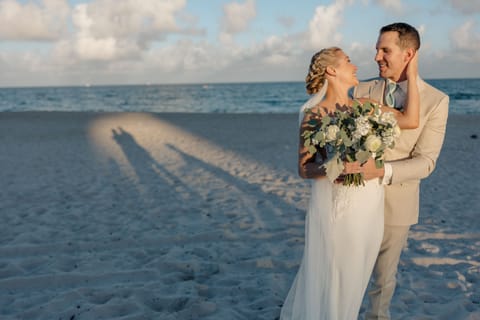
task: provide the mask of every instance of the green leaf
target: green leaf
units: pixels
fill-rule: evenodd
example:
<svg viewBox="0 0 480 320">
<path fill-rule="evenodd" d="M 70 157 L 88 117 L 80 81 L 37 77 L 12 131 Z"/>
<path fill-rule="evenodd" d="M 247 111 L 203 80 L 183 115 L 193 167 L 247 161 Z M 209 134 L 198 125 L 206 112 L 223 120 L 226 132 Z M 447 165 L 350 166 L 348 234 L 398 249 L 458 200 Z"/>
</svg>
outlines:
<svg viewBox="0 0 480 320">
<path fill-rule="evenodd" d="M 313 137 L 314 139 L 318 141 L 322 144 L 324 145 L 325 143 L 325 136 L 324 132 L 320 131 L 318 131 Z"/>
<path fill-rule="evenodd" d="M 340 159 L 338 154 L 334 154 L 336 155 L 326 163 L 323 165 L 326 170 L 326 172 L 328 179 L 332 182 L 334 182 L 340 175 L 343 172 L 344 168 L 343 162 Z"/>
<path fill-rule="evenodd" d="M 340 130 L 340 138 L 342 139 L 343 143 L 346 147 L 348 147 L 352 146 L 353 143 L 351 139 L 350 139 L 344 129 Z"/>
<path fill-rule="evenodd" d="M 376 168 L 379 169 L 383 167 L 384 166 L 384 162 L 383 159 L 376 159 L 375 162 Z"/>
<path fill-rule="evenodd" d="M 371 155 L 370 152 L 362 150 L 360 150 L 355 154 L 356 158 L 361 164 L 365 163 L 369 159 Z"/>
<path fill-rule="evenodd" d="M 322 118 L 321 122 L 322 124 L 322 128 L 323 127 L 327 125 L 330 124 L 331 120 L 331 117 L 327 115 L 326 115 Z"/>
</svg>

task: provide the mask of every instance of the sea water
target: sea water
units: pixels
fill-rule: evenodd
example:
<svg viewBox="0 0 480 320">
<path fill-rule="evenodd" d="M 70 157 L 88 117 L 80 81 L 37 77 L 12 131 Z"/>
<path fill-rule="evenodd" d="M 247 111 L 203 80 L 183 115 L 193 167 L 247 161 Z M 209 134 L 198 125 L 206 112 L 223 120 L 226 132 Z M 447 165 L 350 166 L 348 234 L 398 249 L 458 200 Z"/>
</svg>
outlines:
<svg viewBox="0 0 480 320">
<path fill-rule="evenodd" d="M 204 84 L 152 85 L 106 86 L 60 87 L 8 88 L 0 88 L 0 111 L 76 111 L 119 112 L 123 111 L 136 112 L 188 112 L 211 113 L 296 113 L 301 105 L 308 99 L 303 82 L 274 82 L 272 83 L 226 83 Z M 426 81 L 450 96 L 450 114 L 480 114 L 480 79 L 435 79 Z"/>
</svg>

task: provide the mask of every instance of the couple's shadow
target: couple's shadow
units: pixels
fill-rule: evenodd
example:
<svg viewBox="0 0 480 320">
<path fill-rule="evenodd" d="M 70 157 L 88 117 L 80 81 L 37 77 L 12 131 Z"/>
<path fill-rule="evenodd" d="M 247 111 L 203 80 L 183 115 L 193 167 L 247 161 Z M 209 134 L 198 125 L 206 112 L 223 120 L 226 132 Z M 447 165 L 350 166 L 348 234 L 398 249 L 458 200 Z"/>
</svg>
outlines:
<svg viewBox="0 0 480 320">
<path fill-rule="evenodd" d="M 149 191 L 157 191 L 168 192 L 173 187 L 182 189 L 186 192 L 193 193 L 194 191 L 177 176 L 169 171 L 165 166 L 161 164 L 152 156 L 150 152 L 138 143 L 133 135 L 125 130 L 121 127 L 112 130 L 112 137 L 113 139 L 121 149 L 127 160 L 136 174 L 139 184 L 149 188 Z M 165 186 L 166 190 L 161 190 Z"/>
<path fill-rule="evenodd" d="M 251 224 L 261 228 L 268 228 L 268 224 L 264 221 L 277 217 L 282 220 L 294 213 L 299 211 L 299 209 L 273 193 L 264 192 L 261 185 L 255 184 L 236 176 L 213 164 L 205 161 L 194 155 L 190 154 L 170 143 L 163 145 L 166 149 L 182 159 L 185 164 L 185 170 L 181 171 L 177 169 L 171 171 L 154 158 L 150 152 L 138 143 L 133 134 L 120 127 L 112 130 L 112 139 L 118 144 L 135 173 L 143 194 L 139 196 L 156 199 L 156 204 L 161 207 L 167 205 L 166 203 L 159 203 L 161 198 L 168 197 L 170 205 L 176 202 L 185 204 L 190 201 L 194 203 L 204 203 L 203 207 L 211 210 L 216 214 L 228 214 L 225 212 L 221 213 L 222 208 L 215 207 L 215 201 L 221 202 L 230 201 L 245 209 L 244 216 L 250 216 Z M 210 183 L 225 185 L 231 193 L 227 193 L 223 190 L 217 190 Z M 195 172 L 204 173 L 195 176 Z M 224 197 L 231 197 L 229 200 Z M 211 192 L 206 192 L 209 188 Z"/>
<path fill-rule="evenodd" d="M 260 281 L 264 285 L 257 287 L 258 295 L 264 295 L 266 288 L 277 288 L 276 293 L 265 296 L 264 304 L 275 307 L 264 309 L 270 316 L 278 314 L 280 306 L 297 269 L 303 249 L 303 224 L 298 222 L 303 220 L 304 212 L 273 192 L 264 191 L 264 186 L 232 173 L 223 168 L 172 143 L 165 143 L 150 151 L 138 143 L 133 134 L 120 127 L 112 130 L 112 138 L 121 149 L 136 175 L 144 190 L 140 197 L 144 194 L 155 199 L 152 215 L 160 213 L 161 217 L 152 217 L 161 234 L 153 232 L 149 243 L 160 237 L 167 243 L 175 243 L 176 239 L 182 239 L 182 251 L 187 252 L 198 250 L 200 244 L 194 241 L 204 234 L 210 243 L 202 249 L 206 254 L 195 258 L 200 263 L 212 263 L 211 258 L 216 256 L 214 264 L 223 266 L 225 273 L 212 276 L 210 280 L 212 287 L 222 287 L 221 283 L 232 280 L 224 278 L 226 274 L 237 273 L 241 283 L 245 284 L 250 281 Z M 272 271 L 286 280 L 279 283 L 277 277 L 272 277 Z M 184 164 L 171 167 L 172 159 Z M 239 159 L 238 167 L 244 166 Z M 234 249 L 234 253 L 223 254 Z M 163 192 L 170 192 L 167 197 Z M 252 273 L 252 268 L 258 271 Z M 247 166 L 240 170 L 247 170 Z"/>
</svg>

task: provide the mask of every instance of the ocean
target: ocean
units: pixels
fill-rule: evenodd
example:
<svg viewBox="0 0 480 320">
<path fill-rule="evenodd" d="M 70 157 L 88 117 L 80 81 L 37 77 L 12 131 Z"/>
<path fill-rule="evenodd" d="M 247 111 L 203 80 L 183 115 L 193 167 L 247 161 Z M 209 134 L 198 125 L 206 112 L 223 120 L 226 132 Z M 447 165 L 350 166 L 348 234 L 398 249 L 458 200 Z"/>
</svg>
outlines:
<svg viewBox="0 0 480 320">
<path fill-rule="evenodd" d="M 95 86 L 71 87 L 0 88 L 0 111 L 11 111 L 15 112 L 30 111 L 79 111 L 112 112 L 128 111 L 133 112 L 187 112 L 210 113 L 296 113 L 301 105 L 308 99 L 303 82 L 275 82 L 269 83 L 188 84 L 168 85 Z M 480 114 L 480 79 L 434 79 L 426 81 L 450 96 L 450 114 Z"/>
</svg>

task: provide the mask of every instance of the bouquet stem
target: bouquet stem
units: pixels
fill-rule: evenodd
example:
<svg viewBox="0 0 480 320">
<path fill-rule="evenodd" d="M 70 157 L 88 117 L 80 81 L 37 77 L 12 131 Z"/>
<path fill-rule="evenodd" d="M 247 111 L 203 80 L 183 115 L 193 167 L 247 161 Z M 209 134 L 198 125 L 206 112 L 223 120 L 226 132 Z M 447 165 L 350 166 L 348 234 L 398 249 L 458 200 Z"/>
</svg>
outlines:
<svg viewBox="0 0 480 320">
<path fill-rule="evenodd" d="M 365 184 L 363 176 L 361 173 L 350 173 L 352 174 L 347 174 L 344 176 L 343 185 L 346 186 L 364 186 Z"/>
</svg>

